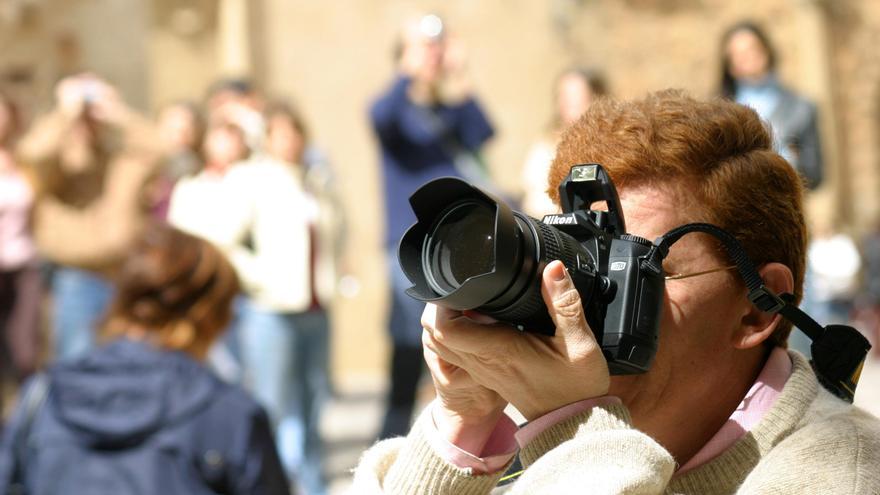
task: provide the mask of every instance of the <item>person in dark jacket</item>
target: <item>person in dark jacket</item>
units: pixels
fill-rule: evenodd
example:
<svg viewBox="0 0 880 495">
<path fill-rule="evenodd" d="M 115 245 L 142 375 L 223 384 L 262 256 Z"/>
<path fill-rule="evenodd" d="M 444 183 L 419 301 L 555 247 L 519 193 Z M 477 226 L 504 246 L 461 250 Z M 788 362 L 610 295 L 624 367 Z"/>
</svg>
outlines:
<svg viewBox="0 0 880 495">
<path fill-rule="evenodd" d="M 777 75 L 777 58 L 768 36 L 760 26 L 750 21 L 741 21 L 730 27 L 722 37 L 722 66 L 720 86 L 721 96 L 751 107 L 756 110 L 761 118 L 769 123 L 772 130 L 775 150 L 779 153 L 799 172 L 809 190 L 815 189 L 822 184 L 824 170 L 816 105 L 812 102 L 783 85 Z"/>
<path fill-rule="evenodd" d="M 406 295 L 405 291 L 410 285 L 397 262 L 396 247 L 405 230 L 416 221 L 407 199 L 425 182 L 442 176 L 457 176 L 486 187 L 487 176 L 479 158 L 480 147 L 494 134 L 492 126 L 473 94 L 464 67 L 463 47 L 447 36 L 442 20 L 434 14 L 407 22 L 395 50 L 398 74 L 390 88 L 374 102 L 370 110 L 371 122 L 381 148 L 386 223 L 385 240 L 391 288 L 389 326 L 393 346 L 390 370 L 391 385 L 380 439 L 404 434 L 408 431 L 422 366 L 421 328 L 420 319 L 424 305 Z"/>
<path fill-rule="evenodd" d="M 218 379 L 200 363 L 231 317 L 231 304 L 240 287 L 234 270 L 218 250 L 206 241 L 159 223 L 150 224 L 124 262 L 116 285 L 117 293 L 104 323 L 103 336 L 110 342 L 74 361 L 59 363 L 31 381 L 0 444 L 0 493 L 57 494 L 245 494 L 288 495 L 288 483 L 277 455 L 266 413 L 245 392 Z"/>
</svg>

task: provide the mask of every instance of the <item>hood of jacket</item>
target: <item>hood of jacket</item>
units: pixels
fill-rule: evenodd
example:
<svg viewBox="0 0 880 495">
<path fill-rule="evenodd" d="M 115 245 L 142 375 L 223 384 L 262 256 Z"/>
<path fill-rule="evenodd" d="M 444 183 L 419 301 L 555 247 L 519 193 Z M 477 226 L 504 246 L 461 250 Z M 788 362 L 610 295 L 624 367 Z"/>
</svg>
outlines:
<svg viewBox="0 0 880 495">
<path fill-rule="evenodd" d="M 215 376 L 199 363 L 183 353 L 157 350 L 146 344 L 121 339 L 96 350 L 79 360 L 57 365 L 49 372 L 51 382 L 47 405 L 58 419 L 81 437 L 86 444 L 96 448 L 117 448 L 135 446 L 160 429 L 190 417 L 207 406 L 221 384 Z"/>
</svg>

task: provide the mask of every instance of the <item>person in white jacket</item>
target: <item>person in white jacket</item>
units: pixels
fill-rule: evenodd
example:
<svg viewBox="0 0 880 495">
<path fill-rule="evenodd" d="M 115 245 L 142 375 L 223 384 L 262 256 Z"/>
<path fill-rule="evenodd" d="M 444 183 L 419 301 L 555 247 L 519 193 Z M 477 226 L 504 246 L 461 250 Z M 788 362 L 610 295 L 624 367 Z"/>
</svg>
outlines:
<svg viewBox="0 0 880 495">
<path fill-rule="evenodd" d="M 198 173 L 184 177 L 175 183 L 169 202 L 167 217 L 169 223 L 180 229 L 209 241 L 222 250 L 230 250 L 235 243 L 235 223 L 232 219 L 244 215 L 236 184 L 231 181 L 231 171 L 240 166 L 251 154 L 241 127 L 232 122 L 215 119 L 206 130 L 202 151 L 203 165 Z M 235 383 L 241 381 L 241 370 L 238 362 L 237 327 L 234 319 L 227 331 L 227 335 L 212 348 L 208 362 L 215 372 L 227 381 Z"/>
<path fill-rule="evenodd" d="M 332 294 L 332 269 L 336 236 L 333 228 L 337 215 L 311 186 L 316 164 L 308 168 L 304 162 L 306 132 L 299 115 L 288 105 L 273 102 L 266 109 L 265 153 L 230 171 L 229 182 L 235 189 L 236 212 L 226 221 L 232 232 L 231 258 L 242 280 L 248 297 L 242 306 L 238 324 L 245 384 L 267 409 L 275 425 L 282 461 L 307 494 L 323 494 L 326 490 L 321 461 L 322 445 L 319 429 L 320 412 L 328 394 L 329 328 L 328 308 Z"/>
</svg>

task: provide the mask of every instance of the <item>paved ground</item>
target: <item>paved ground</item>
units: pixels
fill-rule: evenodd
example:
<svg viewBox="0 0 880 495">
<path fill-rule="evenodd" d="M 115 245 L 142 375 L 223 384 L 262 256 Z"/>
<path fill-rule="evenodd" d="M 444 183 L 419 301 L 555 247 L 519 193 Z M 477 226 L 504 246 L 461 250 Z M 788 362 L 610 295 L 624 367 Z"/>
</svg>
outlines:
<svg viewBox="0 0 880 495">
<path fill-rule="evenodd" d="M 322 419 L 322 430 L 325 438 L 326 452 L 325 464 L 328 478 L 330 495 L 341 495 L 349 488 L 351 480 L 351 471 L 357 463 L 361 453 L 373 442 L 380 426 L 384 385 L 379 378 L 355 377 L 336 384 L 337 392 L 336 397 L 329 404 Z"/>
</svg>

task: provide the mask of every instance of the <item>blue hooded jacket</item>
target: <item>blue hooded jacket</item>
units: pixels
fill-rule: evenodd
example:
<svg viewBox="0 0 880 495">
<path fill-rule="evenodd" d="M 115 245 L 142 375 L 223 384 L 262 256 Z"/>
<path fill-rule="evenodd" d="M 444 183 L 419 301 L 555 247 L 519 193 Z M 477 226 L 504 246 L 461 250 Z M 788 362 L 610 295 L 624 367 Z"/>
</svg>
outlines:
<svg viewBox="0 0 880 495">
<path fill-rule="evenodd" d="M 69 493 L 102 495 L 107 494 L 288 494 L 288 485 L 275 448 L 266 413 L 239 388 L 223 383 L 204 367 L 183 353 L 160 351 L 146 345 L 123 339 L 98 349 L 78 360 L 53 366 L 48 372 L 48 393 L 27 426 L 27 415 L 20 404 L 0 444 L 0 493 L 7 493 L 16 456 L 22 466 L 26 493 L 38 495 Z"/>
</svg>

